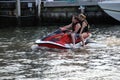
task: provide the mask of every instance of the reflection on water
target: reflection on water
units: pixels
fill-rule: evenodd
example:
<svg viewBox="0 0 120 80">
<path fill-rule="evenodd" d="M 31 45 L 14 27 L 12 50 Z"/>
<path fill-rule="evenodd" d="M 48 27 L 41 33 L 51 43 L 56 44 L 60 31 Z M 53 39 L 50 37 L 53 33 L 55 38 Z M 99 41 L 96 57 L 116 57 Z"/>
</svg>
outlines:
<svg viewBox="0 0 120 80">
<path fill-rule="evenodd" d="M 85 49 L 74 50 L 69 50 L 65 51 L 63 50 L 43 49 L 40 50 L 35 52 L 31 51 L 30 47 L 34 42 L 36 39 L 41 37 L 44 35 L 46 35 L 57 28 L 58 27 L 51 27 L 53 26 L 45 27 L 33 27 L 17 28 L 19 27 L 13 28 L 4 28 L 0 29 L 0 76 L 0 80 L 119 80 L 120 78 L 120 29 L 120 25 L 112 26 L 114 25 L 109 25 L 100 26 L 100 25 L 96 27 L 92 27 L 91 32 L 92 30 L 93 35 L 91 39 L 95 40 L 98 43 L 108 45 L 104 47 L 93 46 L 95 47 L 89 47 Z"/>
</svg>

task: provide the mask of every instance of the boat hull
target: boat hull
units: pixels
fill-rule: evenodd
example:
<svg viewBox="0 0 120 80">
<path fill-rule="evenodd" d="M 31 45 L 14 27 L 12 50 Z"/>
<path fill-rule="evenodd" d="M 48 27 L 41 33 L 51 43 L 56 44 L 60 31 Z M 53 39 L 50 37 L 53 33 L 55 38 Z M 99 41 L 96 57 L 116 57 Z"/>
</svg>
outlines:
<svg viewBox="0 0 120 80">
<path fill-rule="evenodd" d="M 98 4 L 108 15 L 117 20 L 120 21 L 120 1 L 118 0 L 114 1 L 103 1 L 98 3 Z"/>
</svg>

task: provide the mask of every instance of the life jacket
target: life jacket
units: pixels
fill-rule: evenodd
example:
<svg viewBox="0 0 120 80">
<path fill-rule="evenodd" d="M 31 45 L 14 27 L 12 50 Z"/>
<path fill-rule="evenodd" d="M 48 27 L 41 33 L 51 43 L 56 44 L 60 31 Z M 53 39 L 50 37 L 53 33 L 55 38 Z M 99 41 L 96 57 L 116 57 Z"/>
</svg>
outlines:
<svg viewBox="0 0 120 80">
<path fill-rule="evenodd" d="M 82 32 L 82 33 L 85 32 L 89 32 L 89 30 L 90 26 L 89 26 L 88 22 L 86 22 L 87 26 L 85 26 Z M 79 22 L 81 26 L 80 31 L 82 27 L 82 25 L 85 20 L 81 21 L 79 21 Z"/>
<path fill-rule="evenodd" d="M 72 30 L 74 33 L 76 26 L 79 22 L 75 22 L 77 23 L 72 23 Z M 80 29 L 76 32 L 79 33 L 80 33 Z"/>
</svg>

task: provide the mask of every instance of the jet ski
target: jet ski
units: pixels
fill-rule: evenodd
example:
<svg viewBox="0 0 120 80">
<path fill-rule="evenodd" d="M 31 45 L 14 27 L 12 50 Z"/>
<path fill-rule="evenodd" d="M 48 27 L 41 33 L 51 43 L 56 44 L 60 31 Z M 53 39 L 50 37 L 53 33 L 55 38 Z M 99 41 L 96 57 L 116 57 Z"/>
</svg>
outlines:
<svg viewBox="0 0 120 80">
<path fill-rule="evenodd" d="M 39 48 L 42 47 L 52 48 L 61 49 L 71 49 L 73 44 L 72 43 L 71 34 L 70 36 L 70 31 L 69 30 L 65 30 L 57 29 L 57 30 L 40 39 L 37 39 L 35 42 L 35 44 L 37 44 Z M 75 41 L 76 45 L 75 44 L 76 48 L 80 48 L 82 43 L 81 44 L 81 40 L 78 36 Z M 89 32 L 87 32 L 87 35 L 83 36 L 83 37 L 85 41 L 86 44 L 88 40 L 91 36 L 91 33 Z"/>
</svg>

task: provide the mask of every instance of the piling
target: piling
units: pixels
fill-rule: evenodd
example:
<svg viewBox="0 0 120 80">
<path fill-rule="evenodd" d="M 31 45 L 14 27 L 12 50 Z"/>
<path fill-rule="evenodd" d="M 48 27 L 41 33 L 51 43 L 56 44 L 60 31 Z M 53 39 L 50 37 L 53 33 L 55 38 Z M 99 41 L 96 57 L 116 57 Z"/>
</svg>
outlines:
<svg viewBox="0 0 120 80">
<path fill-rule="evenodd" d="M 38 17 L 40 23 L 41 20 L 41 0 L 38 0 Z"/>
<path fill-rule="evenodd" d="M 80 6 L 78 9 L 80 10 L 80 12 L 84 14 L 85 10 L 85 7 L 81 5 Z"/>
<path fill-rule="evenodd" d="M 16 0 L 16 12 L 17 24 L 19 26 L 21 26 L 21 9 L 20 0 Z"/>
<path fill-rule="evenodd" d="M 35 23 L 39 25 L 40 25 L 41 19 L 41 2 L 43 1 L 39 0 L 35 0 L 36 6 L 35 12 L 37 12 L 35 14 L 36 18 L 36 22 Z"/>
<path fill-rule="evenodd" d="M 38 16 L 40 19 L 41 7 L 41 0 L 38 0 Z"/>
</svg>

